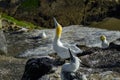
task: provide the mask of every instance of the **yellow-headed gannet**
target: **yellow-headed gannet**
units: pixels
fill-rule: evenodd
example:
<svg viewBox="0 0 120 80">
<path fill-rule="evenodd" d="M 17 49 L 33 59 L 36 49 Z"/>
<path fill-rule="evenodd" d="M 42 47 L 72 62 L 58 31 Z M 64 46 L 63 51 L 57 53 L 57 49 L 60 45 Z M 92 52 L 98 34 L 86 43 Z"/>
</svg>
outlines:
<svg viewBox="0 0 120 80">
<path fill-rule="evenodd" d="M 101 35 L 103 36 L 100 36 L 100 40 L 102 41 L 101 46 L 103 49 L 104 49 L 109 47 L 109 42 L 107 40 L 105 35 Z"/>
<path fill-rule="evenodd" d="M 100 36 L 100 38 L 102 42 L 101 46 L 102 46 L 103 49 L 115 49 L 119 51 L 120 51 L 120 47 L 119 43 L 117 45 L 116 41 L 118 40 L 119 41 L 120 41 L 119 39 L 118 39 L 115 41 L 111 42 L 108 42 L 105 35 L 101 35 L 103 36 Z"/>
<path fill-rule="evenodd" d="M 70 57 L 68 49 L 69 47 L 74 55 L 75 53 L 75 55 L 83 52 L 83 51 L 79 49 L 76 45 L 64 44 L 60 41 L 61 36 L 62 32 L 62 27 L 57 21 L 54 17 L 53 20 L 54 18 L 54 22 L 56 29 L 56 33 L 53 44 L 53 48 L 56 52 L 60 58 L 65 59 L 66 59 Z"/>
<path fill-rule="evenodd" d="M 61 73 L 61 80 L 86 80 L 86 76 L 84 75 L 81 76 L 76 74 L 76 71 L 79 69 L 81 61 L 78 57 L 74 56 L 71 52 L 69 48 L 70 62 L 71 63 L 66 63 L 62 66 Z"/>
</svg>

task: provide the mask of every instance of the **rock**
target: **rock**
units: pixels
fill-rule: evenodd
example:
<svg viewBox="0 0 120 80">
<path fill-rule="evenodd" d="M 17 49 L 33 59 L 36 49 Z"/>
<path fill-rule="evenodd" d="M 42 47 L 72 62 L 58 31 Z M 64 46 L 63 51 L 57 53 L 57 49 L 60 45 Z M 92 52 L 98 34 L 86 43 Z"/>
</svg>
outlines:
<svg viewBox="0 0 120 80">
<path fill-rule="evenodd" d="M 119 45 L 120 45 L 120 38 L 114 41 L 113 42 L 114 44 Z"/>
<path fill-rule="evenodd" d="M 120 32 L 118 31 L 110 31 L 103 29 L 91 28 L 85 27 L 81 25 L 71 25 L 73 26 L 65 27 L 63 28 L 63 32 L 62 34 L 61 41 L 67 43 L 72 44 L 76 43 L 81 49 L 87 53 L 81 56 L 78 56 L 87 67 L 85 66 L 81 66 L 77 73 L 80 73 L 85 74 L 88 80 L 110 80 L 119 79 L 120 77 L 120 51 L 115 49 L 103 49 L 99 48 L 101 41 L 99 40 L 99 36 L 103 34 L 105 34 L 107 37 L 109 42 L 116 42 L 117 45 L 119 45 L 120 37 Z M 16 34 L 5 33 L 6 39 L 7 39 L 8 49 L 8 53 L 10 53 L 6 55 L 12 56 L 19 55 L 16 57 L 30 57 L 42 55 L 46 55 L 48 54 L 53 57 L 56 58 L 56 55 L 51 53 L 55 53 L 52 48 L 52 41 L 54 37 L 55 30 L 53 29 L 46 29 L 44 30 L 35 30 L 28 32 Z M 18 79 L 21 77 L 21 72 L 22 74 L 24 64 L 22 64 L 26 62 L 21 59 L 15 58 L 14 62 L 13 63 L 11 59 L 6 59 L 6 57 L 0 56 L 2 58 L 6 60 L 0 60 L 3 68 L 5 67 L 5 69 L 1 69 L 0 72 L 5 72 L 4 70 L 9 70 L 9 73 L 6 72 L 6 75 L 4 75 L 4 77 L 8 76 L 12 78 L 9 78 L 12 80 L 17 78 Z M 59 65 L 56 72 L 55 73 L 47 74 L 46 74 L 39 79 L 42 80 L 49 79 L 54 80 L 60 80 L 60 76 L 61 66 L 64 62 L 63 61 L 61 62 L 58 60 L 56 60 L 54 65 Z M 44 31 L 45 31 L 47 36 L 47 39 L 29 39 L 30 36 L 34 36 L 38 35 L 43 32 Z M 11 76 L 7 75 L 12 72 Z M 21 61 L 20 64 L 18 64 L 19 60 Z M 9 66 L 9 67 L 5 65 L 8 64 Z M 20 73 L 20 74 L 16 74 L 16 72 L 19 73 Z M 0 76 L 0 79 L 3 79 L 3 77 L 1 78 Z M 35 60 L 37 59 L 39 58 L 35 58 Z M 68 61 L 67 59 L 66 61 Z M 8 77 L 7 79 L 9 79 Z M 5 63 L 6 62 L 8 63 Z M 22 67 L 19 67 L 20 66 Z"/>
<path fill-rule="evenodd" d="M 5 12 L 10 15 L 15 17 L 16 18 L 20 20 L 23 20 L 31 22 L 40 26 L 49 27 L 49 28 L 53 27 L 53 24 L 50 23 L 52 22 L 51 20 L 53 16 L 56 16 L 63 25 L 79 24 L 81 23 L 85 24 L 89 24 L 91 22 L 96 21 L 100 21 L 106 17 L 110 16 L 111 17 L 120 17 L 119 13 L 120 6 L 119 8 L 120 2 L 120 1 L 115 0 L 95 1 L 97 0 L 92 1 L 86 0 L 79 1 L 77 0 L 73 2 L 72 0 L 71 1 L 69 0 L 63 1 L 65 0 L 58 1 L 60 0 L 44 0 L 46 1 L 40 0 L 31 1 L 27 0 L 0 0 L 0 8 L 2 9 L 1 11 Z M 65 11 L 66 6 L 67 4 L 67 8 Z M 102 4 L 103 6 L 100 5 Z"/>
<path fill-rule="evenodd" d="M 26 64 L 24 73 L 22 77 L 22 80 L 30 80 L 28 79 L 33 80 L 39 80 L 37 79 L 42 80 L 48 80 L 48 77 L 41 77 L 44 76 L 47 74 L 54 73 L 57 68 L 55 68 L 54 61 L 54 59 L 50 57 L 46 56 L 44 57 L 36 58 L 32 58 L 28 60 Z"/>
<path fill-rule="evenodd" d="M 0 16 L 0 29 L 2 29 L 2 24 L 1 13 Z"/>
<path fill-rule="evenodd" d="M 21 27 L 15 24 L 17 23 L 10 21 L 6 19 L 2 19 L 2 28 L 4 32 L 10 32 L 13 33 L 11 32 L 17 33 L 22 32 L 26 32 L 30 29 L 24 28 L 26 27 Z"/>
<path fill-rule="evenodd" d="M 119 67 L 120 65 L 120 58 L 119 60 L 120 55 L 120 51 L 118 51 L 115 49 L 108 49 L 106 50 L 98 48 L 91 48 L 87 49 L 83 49 L 86 51 L 90 51 L 89 50 L 91 51 L 92 49 L 92 53 L 81 57 L 82 59 L 82 61 L 85 61 L 83 62 L 91 67 L 98 68 L 104 68 L 108 69 L 116 67 Z M 114 70 L 119 72 L 120 72 L 119 70 Z"/>
<path fill-rule="evenodd" d="M 120 76 L 118 73 L 111 71 L 108 71 L 99 73 L 91 74 L 90 73 L 89 79 L 92 80 L 119 80 L 120 79 L 119 75 Z"/>
<path fill-rule="evenodd" d="M 72 25 L 68 27 L 64 27 L 63 29 L 62 38 L 61 36 L 61 41 L 64 43 L 75 44 L 80 45 L 84 45 L 90 47 L 99 47 L 101 46 L 101 42 L 99 38 L 101 34 L 102 36 L 103 34 L 106 35 L 109 42 L 115 41 L 116 39 L 120 38 L 120 34 L 119 36 L 120 32 L 118 31 L 110 31 L 103 29 L 92 28 L 84 27 L 81 25 Z M 52 44 L 52 42 L 54 38 L 55 34 L 54 35 L 55 31 L 54 29 L 45 29 L 47 30 L 43 30 L 45 31 L 47 36 L 49 37 L 46 39 L 33 40 L 25 38 L 26 37 L 29 35 L 29 36 L 35 34 L 35 33 L 37 34 L 42 33 L 42 30 L 38 31 L 40 30 L 35 30 L 35 31 L 24 34 L 24 39 L 23 38 L 22 36 L 23 36 L 23 35 L 20 35 L 21 37 L 21 39 L 23 39 L 23 41 L 22 44 L 20 43 L 17 44 L 18 48 L 20 44 L 22 47 L 23 45 L 22 49 L 23 47 L 27 48 L 25 51 L 25 48 L 23 52 L 23 49 L 21 54 L 19 51 L 20 55 L 19 53 L 18 57 L 23 57 L 43 55 L 47 55 L 53 53 L 55 53 L 55 51 L 53 51 Z M 29 48 L 31 44 L 32 45 L 34 45 L 37 44 L 37 46 L 33 46 L 35 47 L 33 49 L 32 46 L 30 47 L 32 48 Z M 27 45 L 25 45 L 25 47 L 23 43 L 27 43 Z M 18 36 L 20 36 L 18 35 L 16 35 L 15 39 Z M 18 41 L 21 42 L 21 40 Z M 14 34 L 13 36 L 15 36 Z M 26 41 L 28 42 L 25 42 Z"/>
<path fill-rule="evenodd" d="M 117 51 L 117 50 L 113 48 L 114 49 L 104 49 L 93 47 L 89 48 L 91 47 L 87 47 L 83 48 L 84 50 L 90 52 L 88 51 L 92 51 L 91 54 L 89 54 L 82 56 L 79 57 L 84 64 L 89 66 L 87 67 L 82 66 L 78 72 L 80 72 L 87 75 L 87 78 L 91 80 L 111 80 L 118 79 L 120 78 L 119 74 L 120 76 L 120 58 L 119 60 L 120 55 L 120 51 Z"/>
<path fill-rule="evenodd" d="M 4 34 L 2 30 L 0 30 L 0 54 L 7 54 L 7 42 Z"/>
<path fill-rule="evenodd" d="M 79 45 L 85 45 L 85 47 L 81 47 L 81 46 L 79 47 L 85 51 L 91 52 L 91 53 L 86 55 L 80 56 L 79 56 L 85 65 L 86 64 L 88 66 L 87 68 L 83 66 L 81 66 L 79 71 L 77 72 L 81 72 L 81 73 L 86 75 L 87 79 L 93 80 L 91 79 L 98 80 L 107 80 L 118 79 L 120 78 L 119 76 L 120 70 L 119 66 L 120 68 L 120 58 L 119 60 L 120 55 L 120 51 L 118 51 L 115 49 L 105 49 L 107 50 L 99 48 L 100 46 L 101 45 L 97 45 L 101 43 L 99 39 L 99 36 L 103 34 L 105 34 L 107 37 L 109 41 L 110 42 L 119 41 L 120 35 L 119 36 L 120 32 L 118 31 L 109 31 L 101 29 L 91 28 L 76 26 L 69 26 L 71 27 L 67 27 L 63 28 L 62 38 L 60 39 L 64 42 L 67 42 L 73 44 L 73 43 L 77 43 Z M 53 76 L 47 75 L 51 79 L 57 79 Z M 57 76 L 60 75 L 60 71 L 61 71 L 59 67 L 59 70 L 57 74 Z M 32 56 L 33 54 L 34 52 L 34 55 L 35 55 L 34 51 L 33 51 Z M 25 52 L 23 55 L 26 54 Z M 46 31 L 49 32 L 49 31 L 50 30 Z M 54 36 L 52 35 L 51 35 L 52 37 Z M 91 41 L 92 39 L 93 41 L 93 42 Z M 48 36 L 50 36 L 49 34 Z M 86 37 L 87 35 L 87 39 Z M 40 48 L 39 46 L 38 48 Z M 55 74 L 56 74 L 55 72 L 54 76 Z M 56 78 L 58 79 L 60 78 Z M 51 32 L 52 34 L 52 31 Z"/>
</svg>

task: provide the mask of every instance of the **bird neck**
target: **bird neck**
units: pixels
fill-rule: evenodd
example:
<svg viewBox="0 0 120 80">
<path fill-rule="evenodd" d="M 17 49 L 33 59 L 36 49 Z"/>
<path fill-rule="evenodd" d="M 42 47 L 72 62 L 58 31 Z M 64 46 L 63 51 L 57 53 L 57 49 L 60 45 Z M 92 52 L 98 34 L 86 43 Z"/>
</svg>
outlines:
<svg viewBox="0 0 120 80">
<path fill-rule="evenodd" d="M 78 59 L 73 59 L 75 60 L 70 62 L 71 66 L 72 66 L 76 69 L 79 67 L 80 63 Z"/>
<path fill-rule="evenodd" d="M 56 31 L 56 33 L 55 37 L 59 39 L 60 37 L 61 39 L 61 32 L 60 31 Z"/>
<path fill-rule="evenodd" d="M 60 38 L 61 37 L 55 36 L 54 41 L 55 44 L 61 44 L 62 46 L 62 41 L 61 43 Z"/>
<path fill-rule="evenodd" d="M 70 64 L 78 64 L 79 62 L 79 61 L 75 59 L 73 62 L 72 60 Z"/>
<path fill-rule="evenodd" d="M 61 36 L 57 36 L 57 34 L 54 39 L 54 41 L 60 41 Z"/>
<path fill-rule="evenodd" d="M 56 28 L 56 37 L 60 38 L 62 33 L 62 28 L 60 24 L 58 24 L 58 26 Z"/>
<path fill-rule="evenodd" d="M 108 43 L 108 41 L 106 39 L 102 41 L 104 43 Z"/>
</svg>

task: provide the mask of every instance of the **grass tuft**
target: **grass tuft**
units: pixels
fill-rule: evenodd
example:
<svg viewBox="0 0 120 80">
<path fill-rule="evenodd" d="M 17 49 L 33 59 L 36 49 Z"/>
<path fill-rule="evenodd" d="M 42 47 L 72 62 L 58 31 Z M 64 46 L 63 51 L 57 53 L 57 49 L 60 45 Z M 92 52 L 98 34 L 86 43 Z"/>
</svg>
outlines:
<svg viewBox="0 0 120 80">
<path fill-rule="evenodd" d="M 34 29 L 39 28 L 40 30 L 40 27 L 36 26 L 33 24 L 29 22 L 24 21 L 20 21 L 12 17 L 5 14 L 2 14 L 2 18 L 9 20 L 8 21 L 16 23 L 16 25 L 25 27 L 30 29 Z"/>
</svg>

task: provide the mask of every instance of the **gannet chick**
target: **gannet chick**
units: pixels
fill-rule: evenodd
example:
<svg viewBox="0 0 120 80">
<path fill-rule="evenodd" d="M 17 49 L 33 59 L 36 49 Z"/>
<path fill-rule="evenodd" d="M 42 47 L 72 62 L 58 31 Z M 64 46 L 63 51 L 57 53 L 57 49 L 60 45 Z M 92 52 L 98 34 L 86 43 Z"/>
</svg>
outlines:
<svg viewBox="0 0 120 80">
<path fill-rule="evenodd" d="M 77 75 L 76 72 L 79 68 L 80 66 L 81 60 L 77 57 L 72 54 L 69 48 L 70 59 L 70 63 L 66 63 L 62 66 L 61 73 L 61 80 L 82 80 L 80 79 L 85 80 L 81 78 L 83 77 L 84 78 L 86 77 L 84 76 L 80 77 L 80 75 Z"/>
<path fill-rule="evenodd" d="M 68 48 L 70 48 L 72 53 L 75 55 L 83 52 L 83 51 L 79 49 L 76 45 L 72 45 L 68 44 L 67 45 L 63 44 L 60 40 L 62 32 L 62 26 L 57 22 L 55 18 L 52 19 L 54 19 L 54 23 L 56 28 L 56 33 L 53 44 L 53 48 L 61 59 L 66 59 L 70 57 L 69 53 Z M 68 46 L 69 45 L 71 46 Z M 67 46 L 69 47 L 66 47 Z"/>
<path fill-rule="evenodd" d="M 36 58 L 32 58 L 27 61 L 25 66 L 25 70 L 21 80 L 38 80 L 43 76 L 50 73 L 54 73 L 57 68 L 56 68 L 54 64 L 54 59 L 52 57 L 46 56 L 42 56 L 44 57 Z"/>
<path fill-rule="evenodd" d="M 103 36 L 100 36 L 100 40 L 102 41 L 101 46 L 101 48 L 105 49 L 109 47 L 109 42 L 107 40 L 105 35 L 101 35 Z"/>
</svg>

